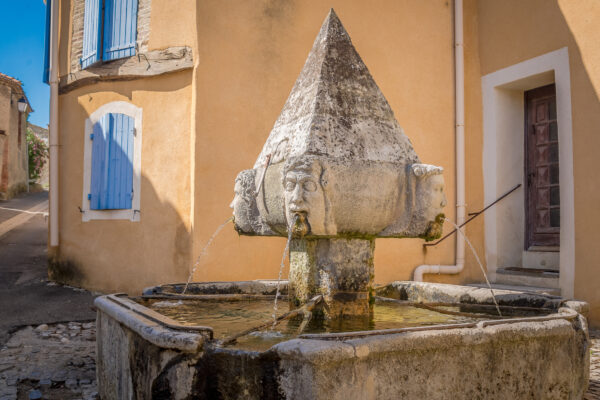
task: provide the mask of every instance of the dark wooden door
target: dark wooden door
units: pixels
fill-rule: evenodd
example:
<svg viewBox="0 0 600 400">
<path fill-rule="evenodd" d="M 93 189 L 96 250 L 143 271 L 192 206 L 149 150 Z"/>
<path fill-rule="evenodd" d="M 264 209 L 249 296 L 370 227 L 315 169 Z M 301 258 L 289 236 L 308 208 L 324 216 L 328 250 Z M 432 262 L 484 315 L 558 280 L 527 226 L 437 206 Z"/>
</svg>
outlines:
<svg viewBox="0 0 600 400">
<path fill-rule="evenodd" d="M 526 125 L 525 152 L 525 179 L 527 187 L 526 196 L 526 238 L 525 249 L 537 246 L 559 246 L 560 220 L 559 156 L 558 149 L 558 129 L 557 122 L 555 85 L 553 84 L 525 92 L 525 121 Z"/>
</svg>

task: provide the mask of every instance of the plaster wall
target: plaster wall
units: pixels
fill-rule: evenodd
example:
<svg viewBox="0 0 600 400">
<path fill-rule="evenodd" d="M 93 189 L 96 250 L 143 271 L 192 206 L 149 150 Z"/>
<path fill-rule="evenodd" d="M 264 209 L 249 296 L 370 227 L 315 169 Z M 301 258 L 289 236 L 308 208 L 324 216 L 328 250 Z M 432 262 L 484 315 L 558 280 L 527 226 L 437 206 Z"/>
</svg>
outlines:
<svg viewBox="0 0 600 400">
<path fill-rule="evenodd" d="M 95 290 L 108 292 L 123 291 L 139 294 L 144 287 L 166 282 L 183 281 L 188 277 L 191 253 L 190 159 L 191 155 L 192 69 L 180 72 L 144 79 L 98 83 L 82 87 L 59 97 L 59 199 L 60 248 L 50 249 L 50 275 L 55 279 Z M 82 205 L 84 160 L 85 123 L 92 113 L 106 104 L 122 100 L 142 110 L 141 188 L 139 221 L 123 220 L 99 220 L 85 221 L 79 209 Z M 154 22 L 156 12 L 160 17 L 177 23 L 152 25 L 148 49 L 194 44 L 195 2 L 191 0 L 181 1 L 177 8 L 166 0 L 153 0 L 150 19 Z M 70 23 L 71 3 L 66 0 L 61 1 L 60 52 L 60 76 L 69 71 L 69 40 L 73 29 Z"/>
<path fill-rule="evenodd" d="M 143 287 L 167 281 L 186 280 L 190 255 L 189 153 L 190 139 L 191 70 L 163 77 L 119 83 L 104 83 L 76 90 L 60 97 L 60 187 L 60 253 L 49 269 L 53 278 L 97 290 L 139 293 Z M 143 110 L 142 125 L 143 129 L 139 223 L 128 220 L 94 220 L 85 222 L 79 210 L 82 205 L 85 128 L 85 121 L 98 107 L 114 101 L 127 101 Z"/>
<path fill-rule="evenodd" d="M 511 0 L 500 2 L 489 0 L 480 0 L 478 6 L 479 52 L 481 75 L 485 75 L 567 46 L 569 59 L 572 119 L 574 206 L 574 262 L 573 292 L 575 297 L 589 303 L 591 324 L 597 326 L 600 322 L 600 278 L 596 261 L 600 258 L 600 249 L 596 244 L 600 237 L 597 227 L 600 215 L 596 202 L 600 196 L 600 183 L 593 177 L 597 157 L 596 150 L 600 144 L 597 129 L 600 124 L 600 104 L 598 97 L 600 86 L 600 50 L 597 45 L 600 33 L 594 25 L 595 16 L 600 15 L 600 4 L 592 0 L 584 0 L 579 2 L 534 0 L 526 2 Z"/>
</svg>

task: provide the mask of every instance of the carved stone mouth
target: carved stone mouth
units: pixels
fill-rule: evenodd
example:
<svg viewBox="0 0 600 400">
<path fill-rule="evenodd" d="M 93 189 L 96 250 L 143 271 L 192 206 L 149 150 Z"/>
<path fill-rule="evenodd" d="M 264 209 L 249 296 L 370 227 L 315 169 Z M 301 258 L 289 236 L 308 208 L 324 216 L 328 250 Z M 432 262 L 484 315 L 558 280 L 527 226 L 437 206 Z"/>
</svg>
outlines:
<svg viewBox="0 0 600 400">
<path fill-rule="evenodd" d="M 293 212 L 294 219 L 293 217 L 294 224 L 291 228 L 294 237 L 303 237 L 310 232 L 310 225 L 308 221 L 306 212 Z"/>
</svg>

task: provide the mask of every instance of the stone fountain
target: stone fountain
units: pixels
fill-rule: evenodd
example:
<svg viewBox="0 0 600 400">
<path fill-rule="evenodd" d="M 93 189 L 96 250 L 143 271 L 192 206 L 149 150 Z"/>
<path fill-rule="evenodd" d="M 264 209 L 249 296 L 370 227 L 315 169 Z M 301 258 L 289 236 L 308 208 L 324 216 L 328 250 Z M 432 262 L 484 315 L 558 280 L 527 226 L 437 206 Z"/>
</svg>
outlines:
<svg viewBox="0 0 600 400">
<path fill-rule="evenodd" d="M 349 35 L 332 10 L 321 29 L 305 64 L 253 168 L 241 172 L 236 179 L 233 205 L 236 229 L 241 235 L 286 236 L 292 231 L 288 293 L 293 306 L 298 307 L 319 293 L 326 298 L 328 318 L 369 315 L 372 298 L 375 237 L 420 237 L 431 241 L 441 234 L 443 217 L 442 210 L 446 203 L 442 168 L 421 163 L 410 141 L 398 123 L 387 101 L 352 44 Z"/>
<path fill-rule="evenodd" d="M 494 315 L 494 301 L 489 290 L 463 286 L 398 281 L 377 289 L 373 288 L 375 238 L 438 238 L 441 233 L 445 200 L 442 168 L 422 163 L 395 118 L 391 108 L 353 46 L 349 36 L 332 9 L 323 24 L 302 71 L 253 168 L 241 172 L 236 178 L 233 208 L 235 228 L 242 235 L 288 236 L 290 266 L 289 281 L 211 282 L 185 284 L 162 285 L 144 290 L 143 297 L 131 298 L 121 293 L 96 298 L 97 318 L 99 395 L 104 399 L 152 398 L 157 399 L 397 399 L 547 398 L 580 399 L 586 389 L 589 366 L 586 304 L 554 297 L 498 290 L 495 297 L 506 316 Z M 277 300 L 280 290 L 288 299 L 290 314 L 303 309 L 303 322 L 289 334 L 264 347 L 228 347 L 244 335 L 256 333 L 270 339 L 284 334 L 272 328 L 262 332 L 249 321 L 240 333 L 224 338 L 216 337 L 219 319 L 206 318 L 225 302 L 242 304 L 238 309 L 255 309 L 256 302 Z M 377 302 L 398 305 L 391 314 L 408 319 L 414 308 L 463 319 L 432 319 L 422 324 L 377 327 Z M 182 321 L 184 301 L 206 324 L 195 325 Z M 173 307 L 175 314 L 162 314 L 159 307 Z M 366 321 L 352 326 L 342 321 Z M 268 321 L 259 327 L 272 327 L 273 320 Z M 303 330 L 312 322 L 314 331 Z"/>
</svg>

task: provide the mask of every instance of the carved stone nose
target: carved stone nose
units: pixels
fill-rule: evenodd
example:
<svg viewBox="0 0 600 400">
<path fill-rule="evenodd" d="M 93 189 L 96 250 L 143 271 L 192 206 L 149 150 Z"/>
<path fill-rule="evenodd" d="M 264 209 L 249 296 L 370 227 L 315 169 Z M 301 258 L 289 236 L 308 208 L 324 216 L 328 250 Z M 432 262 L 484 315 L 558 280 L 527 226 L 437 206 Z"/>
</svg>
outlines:
<svg viewBox="0 0 600 400">
<path fill-rule="evenodd" d="M 291 199 L 291 203 L 294 204 L 298 204 L 303 202 L 303 199 L 301 185 L 297 184 L 294 189 L 292 193 Z"/>
</svg>

